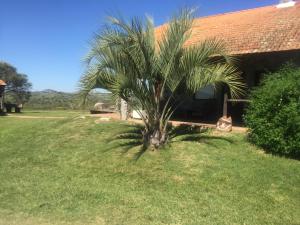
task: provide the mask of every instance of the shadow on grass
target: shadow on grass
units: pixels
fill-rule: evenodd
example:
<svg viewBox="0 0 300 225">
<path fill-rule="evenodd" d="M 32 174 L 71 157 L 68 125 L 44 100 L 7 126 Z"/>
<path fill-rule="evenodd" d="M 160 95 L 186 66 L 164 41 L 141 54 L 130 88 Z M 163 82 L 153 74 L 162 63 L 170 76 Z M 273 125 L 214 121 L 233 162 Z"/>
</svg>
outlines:
<svg viewBox="0 0 300 225">
<path fill-rule="evenodd" d="M 7 113 L 5 112 L 0 112 L 0 116 L 7 116 Z"/>
<path fill-rule="evenodd" d="M 229 143 L 234 143 L 234 141 L 228 138 L 221 136 L 216 136 L 209 133 L 210 129 L 198 126 L 182 125 L 174 127 L 169 126 L 169 143 L 182 142 L 180 141 L 193 142 L 199 142 L 207 144 L 219 149 L 219 146 L 213 143 L 214 140 L 220 140 L 225 141 Z M 143 135 L 142 133 L 144 126 L 139 124 L 129 125 L 129 129 L 125 132 L 117 133 L 114 137 L 109 139 L 108 143 L 114 144 L 107 148 L 105 152 L 112 150 L 116 148 L 121 148 L 121 153 L 125 154 L 135 148 L 139 147 L 139 149 L 134 155 L 133 159 L 137 160 L 147 151 L 148 147 L 143 141 Z"/>
<path fill-rule="evenodd" d="M 211 131 L 211 129 L 199 126 L 181 125 L 180 126 L 172 128 L 170 134 L 171 143 L 184 141 L 189 142 L 197 142 L 202 143 L 213 146 L 213 147 L 218 148 L 220 147 L 212 141 L 219 140 L 225 141 L 231 144 L 235 142 L 231 139 L 223 136 L 218 136 L 210 134 L 209 131 Z"/>
<path fill-rule="evenodd" d="M 144 126 L 139 124 L 135 124 L 133 125 L 129 125 L 128 130 L 124 132 L 120 132 L 114 135 L 112 138 L 108 139 L 108 142 L 111 146 L 105 149 L 104 152 L 105 152 L 119 148 L 121 149 L 121 153 L 124 155 L 135 148 L 139 147 L 138 151 L 134 154 L 133 160 L 137 161 L 146 151 L 149 148 L 144 144 L 143 140 L 143 136 L 142 131 L 144 127 Z"/>
<path fill-rule="evenodd" d="M 45 113 L 43 114 L 51 112 L 50 110 L 48 111 L 25 111 L 27 110 L 21 112 L 19 113 L 27 114 L 29 113 L 33 114 L 37 114 L 38 112 L 38 114 Z"/>
</svg>

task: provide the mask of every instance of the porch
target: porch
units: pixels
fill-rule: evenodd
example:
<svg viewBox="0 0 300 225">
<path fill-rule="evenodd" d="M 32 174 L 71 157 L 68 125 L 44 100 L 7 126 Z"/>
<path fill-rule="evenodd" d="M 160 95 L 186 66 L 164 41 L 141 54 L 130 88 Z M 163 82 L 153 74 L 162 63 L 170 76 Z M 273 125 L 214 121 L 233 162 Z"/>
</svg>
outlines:
<svg viewBox="0 0 300 225">
<path fill-rule="evenodd" d="M 243 80 L 247 87 L 244 96 L 241 96 L 240 99 L 232 99 L 228 90 L 225 86 L 215 90 L 211 86 L 200 90 L 191 97 L 187 98 L 174 114 L 173 120 L 186 121 L 190 122 L 216 124 L 219 118 L 225 115 L 231 117 L 234 126 L 244 126 L 243 120 L 243 116 L 249 102 L 248 98 L 251 90 L 259 85 L 265 74 L 269 72 L 273 72 L 279 69 L 284 63 L 291 62 L 299 66 L 300 66 L 300 50 L 295 50 L 291 51 L 271 52 L 239 55 L 236 56 L 237 60 L 237 67 L 242 73 L 241 75 Z"/>
</svg>

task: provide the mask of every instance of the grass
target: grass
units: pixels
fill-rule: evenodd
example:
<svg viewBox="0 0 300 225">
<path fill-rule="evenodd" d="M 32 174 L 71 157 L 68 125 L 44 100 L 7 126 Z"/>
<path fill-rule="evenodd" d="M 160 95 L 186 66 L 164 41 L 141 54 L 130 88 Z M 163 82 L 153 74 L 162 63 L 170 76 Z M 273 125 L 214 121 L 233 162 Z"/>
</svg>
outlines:
<svg viewBox="0 0 300 225">
<path fill-rule="evenodd" d="M 44 117 L 42 116 L 49 117 L 56 117 L 54 116 L 61 117 L 67 117 L 78 116 L 79 114 L 88 113 L 88 111 L 78 110 L 40 110 L 30 109 L 26 109 L 24 112 L 20 113 L 13 113 L 10 115 L 19 116 L 29 116 Z"/>
<path fill-rule="evenodd" d="M 173 139 L 170 145 L 160 152 L 146 152 L 136 161 L 134 156 L 139 151 L 139 147 L 127 148 L 128 141 L 116 139 L 118 133 L 133 130 L 132 126 L 126 123 L 116 122 L 104 122 L 96 125 L 93 118 L 80 119 L 75 117 L 78 113 L 69 113 L 66 119 L 25 119 L 4 117 L 0 118 L 0 225 L 21 224 L 29 225 L 102 224 L 188 224 L 300 224 L 300 168 L 299 161 L 267 155 L 245 141 L 245 136 L 241 134 L 223 134 L 207 133 L 190 136 L 186 135 Z"/>
</svg>

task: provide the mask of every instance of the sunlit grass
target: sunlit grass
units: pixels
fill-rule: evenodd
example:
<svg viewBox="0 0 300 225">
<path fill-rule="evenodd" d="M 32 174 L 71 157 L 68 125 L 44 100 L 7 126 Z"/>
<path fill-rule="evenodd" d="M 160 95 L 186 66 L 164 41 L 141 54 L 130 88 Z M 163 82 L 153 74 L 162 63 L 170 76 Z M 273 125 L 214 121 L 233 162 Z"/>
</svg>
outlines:
<svg viewBox="0 0 300 225">
<path fill-rule="evenodd" d="M 28 116 L 45 117 L 55 116 L 60 117 L 69 117 L 76 116 L 89 113 L 88 110 L 40 110 L 30 109 L 26 109 L 19 114 L 17 113 L 13 113 L 10 115 L 19 116 Z"/>
<path fill-rule="evenodd" d="M 30 119 L 22 120 L 18 118 L 0 117 L 0 225 L 21 224 L 30 225 L 47 224 L 168 224 L 300 224 L 300 176 L 300 166 L 299 161 L 271 156 L 266 154 L 247 143 L 243 134 L 217 134 L 213 132 L 189 135 L 174 138 L 169 146 L 158 152 L 146 152 L 137 161 L 135 155 L 140 150 L 140 146 L 128 148 L 128 140 L 112 140 L 120 133 L 132 130 L 132 126 L 126 123 L 114 122 L 104 122 L 96 125 L 93 118 L 81 119 L 73 115 L 61 120 L 51 119 Z M 42 115 L 54 115 L 50 112 Z M 77 112 L 73 114 L 81 115 Z"/>
</svg>

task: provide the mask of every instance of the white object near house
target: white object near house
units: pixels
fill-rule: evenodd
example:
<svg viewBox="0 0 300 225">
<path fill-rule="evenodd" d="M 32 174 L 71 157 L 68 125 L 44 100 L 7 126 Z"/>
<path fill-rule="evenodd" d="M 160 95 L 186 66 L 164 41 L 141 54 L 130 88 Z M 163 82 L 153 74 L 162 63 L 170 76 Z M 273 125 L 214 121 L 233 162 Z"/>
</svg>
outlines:
<svg viewBox="0 0 300 225">
<path fill-rule="evenodd" d="M 137 111 L 135 110 L 133 110 L 132 113 L 132 118 L 137 119 L 141 119 L 141 117 Z"/>
<path fill-rule="evenodd" d="M 140 115 L 137 110 L 133 110 L 132 113 L 132 118 L 137 119 L 142 119 Z M 140 110 L 139 109 L 140 113 L 142 113 L 143 116 L 146 117 L 146 114 L 144 110 Z"/>
<path fill-rule="evenodd" d="M 278 8 L 283 8 L 292 7 L 297 3 L 295 1 L 291 0 L 281 0 L 280 3 L 275 7 Z"/>
</svg>

